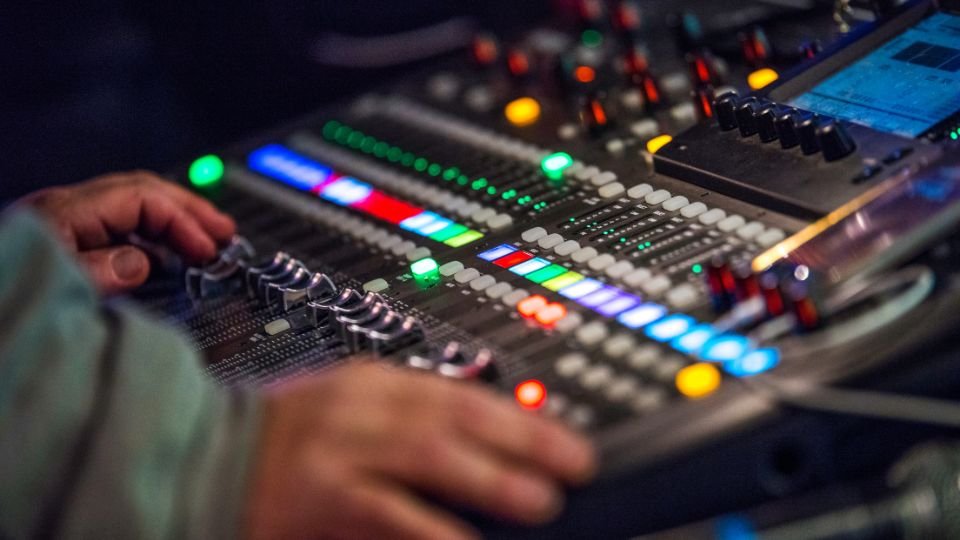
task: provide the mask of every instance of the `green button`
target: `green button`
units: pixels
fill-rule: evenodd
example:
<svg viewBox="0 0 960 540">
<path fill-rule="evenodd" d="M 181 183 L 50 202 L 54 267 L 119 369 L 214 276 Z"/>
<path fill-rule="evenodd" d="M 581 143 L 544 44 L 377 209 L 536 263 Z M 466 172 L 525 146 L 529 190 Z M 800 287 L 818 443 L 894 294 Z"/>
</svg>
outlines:
<svg viewBox="0 0 960 540">
<path fill-rule="evenodd" d="M 568 271 L 565 267 L 554 264 L 536 271 L 525 276 L 529 280 L 539 284 L 557 277 L 568 272 Z"/>
<path fill-rule="evenodd" d="M 541 285 L 549 290 L 556 292 L 566 287 L 576 283 L 584 279 L 583 275 L 576 272 L 569 271 L 564 274 L 541 283 Z"/>
<path fill-rule="evenodd" d="M 468 231 L 444 241 L 444 244 L 451 247 L 460 247 L 485 237 L 482 233 L 474 230 L 468 230 Z"/>
<path fill-rule="evenodd" d="M 430 239 L 440 242 L 444 242 L 469 230 L 466 226 L 454 223 L 429 236 Z"/>
<path fill-rule="evenodd" d="M 412 274 L 416 281 L 420 286 L 427 287 L 437 283 L 440 279 L 438 262 L 431 258 L 425 258 L 413 263 L 410 268 Z"/>
</svg>

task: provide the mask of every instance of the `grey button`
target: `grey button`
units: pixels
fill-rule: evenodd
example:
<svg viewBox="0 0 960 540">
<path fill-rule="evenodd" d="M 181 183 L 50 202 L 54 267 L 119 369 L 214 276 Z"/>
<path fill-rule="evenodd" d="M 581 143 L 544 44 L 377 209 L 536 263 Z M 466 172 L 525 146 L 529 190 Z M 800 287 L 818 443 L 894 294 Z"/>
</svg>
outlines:
<svg viewBox="0 0 960 540">
<path fill-rule="evenodd" d="M 569 378 L 577 376 L 585 370 L 589 364 L 589 359 L 581 353 L 570 353 L 559 358 L 554 364 L 554 368 L 557 374 L 562 377 Z"/>
<path fill-rule="evenodd" d="M 456 274 L 464 269 L 464 265 L 459 261 L 452 261 L 447 263 L 440 266 L 438 270 L 441 276 L 445 277 L 449 277 Z"/>
<path fill-rule="evenodd" d="M 580 374 L 579 379 L 580 384 L 585 388 L 589 390 L 596 390 L 608 384 L 613 379 L 613 371 L 608 365 L 598 365 L 586 369 Z"/>
<path fill-rule="evenodd" d="M 736 234 L 741 238 L 748 241 L 759 235 L 765 228 L 763 224 L 754 220 L 736 230 Z"/>
<path fill-rule="evenodd" d="M 554 248 L 555 253 L 561 256 L 567 256 L 580 249 L 580 245 L 577 241 L 573 240 L 568 240 L 561 243 Z"/>
<path fill-rule="evenodd" d="M 504 282 L 500 282 L 495 284 L 488 288 L 484 291 L 487 296 L 492 299 L 498 299 L 512 291 L 512 286 L 508 283 Z"/>
<path fill-rule="evenodd" d="M 681 216 L 688 218 L 693 218 L 698 216 L 702 214 L 707 211 L 707 207 L 704 203 L 700 202 L 695 202 L 684 207 L 680 210 Z"/>
<path fill-rule="evenodd" d="M 618 279 L 624 276 L 634 270 L 633 264 L 625 260 L 621 260 L 606 268 L 605 273 L 610 277 L 614 279 Z"/>
<path fill-rule="evenodd" d="M 639 414 L 646 414 L 655 411 L 665 404 L 667 397 L 666 392 L 661 389 L 655 388 L 646 388 L 640 390 L 631 402 L 631 408 Z"/>
<path fill-rule="evenodd" d="M 582 248 L 574 252 L 571 256 L 572 260 L 578 263 L 583 263 L 591 259 L 595 258 L 598 254 L 597 250 L 592 247 L 585 247 L 587 248 Z"/>
<path fill-rule="evenodd" d="M 654 205 L 658 205 L 671 198 L 672 195 L 669 191 L 661 189 L 653 192 L 647 195 L 644 200 L 647 204 Z"/>
<path fill-rule="evenodd" d="M 649 184 L 645 183 L 642 183 L 637 185 L 630 188 L 627 192 L 628 197 L 635 199 L 639 199 L 645 197 L 654 191 L 653 187 Z"/>
<path fill-rule="evenodd" d="M 674 196 L 663 203 L 664 210 L 671 211 L 675 211 L 679 209 L 688 205 L 689 201 L 686 197 L 682 196 Z"/>
<path fill-rule="evenodd" d="M 693 306 L 697 301 L 699 297 L 699 291 L 692 283 L 686 283 L 677 286 L 669 291 L 666 295 L 667 302 L 673 307 L 680 310 L 686 309 Z"/>
<path fill-rule="evenodd" d="M 479 271 L 473 268 L 467 268 L 462 270 L 454 275 L 454 279 L 459 283 L 464 284 L 472 281 L 477 278 L 481 275 Z"/>
<path fill-rule="evenodd" d="M 493 276 L 485 275 L 470 281 L 469 285 L 473 290 L 478 291 L 482 291 L 496 284 L 496 280 Z"/>
<path fill-rule="evenodd" d="M 621 376 L 616 378 L 608 384 L 604 393 L 605 397 L 611 401 L 618 402 L 626 401 L 635 395 L 639 389 L 639 384 L 636 378 L 628 376 Z"/>
<path fill-rule="evenodd" d="M 647 281 L 652 278 L 652 272 L 646 268 L 638 268 L 624 276 L 622 280 L 627 286 L 634 288 L 640 288 Z"/>
<path fill-rule="evenodd" d="M 377 278 L 366 283 L 362 287 L 365 292 L 373 292 L 378 293 L 388 289 L 389 285 L 385 279 L 381 278 Z"/>
<path fill-rule="evenodd" d="M 721 209 L 712 209 L 704 213 L 699 216 L 699 220 L 702 224 L 707 225 L 712 225 L 725 218 L 727 213 Z"/>
<path fill-rule="evenodd" d="M 770 247 L 785 239 L 786 235 L 781 229 L 775 228 L 771 228 L 756 237 L 755 241 L 762 247 Z"/>
<path fill-rule="evenodd" d="M 595 271 L 601 271 L 615 263 L 616 259 L 612 255 L 608 254 L 602 254 L 595 257 L 588 262 L 588 267 Z"/>
<path fill-rule="evenodd" d="M 513 219 L 510 215 L 506 214 L 498 214 L 488 219 L 486 223 L 491 231 L 498 231 L 506 228 L 512 225 Z"/>
<path fill-rule="evenodd" d="M 554 329 L 561 334 L 568 334 L 578 328 L 583 322 L 583 318 L 579 313 L 573 312 L 567 312 L 569 313 L 555 324 Z"/>
<path fill-rule="evenodd" d="M 628 365 L 632 368 L 641 371 L 647 371 L 653 368 L 659 362 L 663 355 L 659 347 L 652 344 L 645 344 L 638 347 L 630 354 L 627 360 Z"/>
<path fill-rule="evenodd" d="M 550 249 L 558 245 L 564 241 L 564 237 L 559 234 L 553 233 L 539 239 L 538 244 L 541 248 L 546 249 Z"/>
<path fill-rule="evenodd" d="M 404 241 L 396 245 L 391 248 L 392 253 L 397 256 L 405 256 L 416 249 L 416 245 L 411 241 Z"/>
<path fill-rule="evenodd" d="M 605 342 L 603 346 L 603 352 L 612 358 L 620 358 L 626 355 L 636 347 L 636 341 L 630 334 L 618 334 Z"/>
<path fill-rule="evenodd" d="M 485 223 L 489 219 L 496 215 L 496 211 L 492 209 L 488 208 L 481 208 L 472 214 L 470 217 L 474 222 L 479 223 Z"/>
<path fill-rule="evenodd" d="M 420 260 L 431 256 L 431 252 L 429 248 L 423 247 L 418 247 L 414 249 L 407 252 L 406 256 L 409 262 L 415 262 Z"/>
<path fill-rule="evenodd" d="M 582 344 L 588 346 L 592 346 L 597 344 L 606 339 L 609 332 L 605 324 L 598 321 L 594 321 L 579 328 L 575 335 L 578 341 Z"/>
<path fill-rule="evenodd" d="M 608 183 L 610 184 L 605 185 L 598 190 L 598 195 L 603 198 L 607 199 L 616 197 L 624 193 L 625 187 L 620 182 Z"/>
<path fill-rule="evenodd" d="M 512 307 L 516 306 L 519 302 L 530 296 L 529 292 L 523 289 L 517 289 L 512 292 L 505 295 L 501 298 L 502 303 L 508 307 Z"/>
<path fill-rule="evenodd" d="M 658 135 L 659 131 L 658 123 L 654 120 L 650 119 L 645 119 L 634 123 L 630 127 L 631 133 L 637 137 L 644 140 L 653 138 Z"/>
<path fill-rule="evenodd" d="M 604 186 L 613 182 L 617 181 L 617 176 L 614 172 L 606 171 L 598 174 L 590 179 L 590 181 L 594 186 L 599 187 Z"/>
<path fill-rule="evenodd" d="M 547 232 L 544 228 L 540 227 L 535 227 L 526 231 L 521 234 L 521 239 L 525 242 L 530 243 L 535 242 L 543 237 L 547 236 Z"/>
<path fill-rule="evenodd" d="M 722 220 L 717 223 L 717 228 L 724 232 L 729 232 L 741 227 L 746 223 L 743 217 L 738 215 L 732 215 Z"/>
<path fill-rule="evenodd" d="M 279 319 L 269 323 L 264 326 L 264 332 L 269 336 L 273 336 L 285 332 L 291 328 L 290 322 L 285 319 Z"/>
<path fill-rule="evenodd" d="M 672 284 L 668 276 L 664 275 L 657 275 L 644 283 L 641 287 L 644 292 L 651 296 L 658 296 L 666 292 L 671 288 Z"/>
</svg>

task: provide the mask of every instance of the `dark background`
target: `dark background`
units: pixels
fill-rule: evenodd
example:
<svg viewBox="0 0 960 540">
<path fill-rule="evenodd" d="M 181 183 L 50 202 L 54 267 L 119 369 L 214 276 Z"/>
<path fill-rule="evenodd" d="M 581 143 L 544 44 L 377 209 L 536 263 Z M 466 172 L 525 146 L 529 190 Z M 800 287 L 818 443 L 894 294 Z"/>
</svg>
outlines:
<svg viewBox="0 0 960 540">
<path fill-rule="evenodd" d="M 234 1 L 41 0 L 0 5 L 0 201 L 44 186 L 81 180 L 105 172 L 134 168 L 162 170 L 201 151 L 244 138 L 251 133 L 304 113 L 343 94 L 351 94 L 415 67 L 409 64 L 385 69 L 352 69 L 321 64 L 311 54 L 313 44 L 326 33 L 374 37 L 421 28 L 460 16 L 470 17 L 478 27 L 504 31 L 528 25 L 548 11 L 545 0 L 492 0 L 480 2 L 455 2 L 439 0 L 288 0 Z"/>
</svg>

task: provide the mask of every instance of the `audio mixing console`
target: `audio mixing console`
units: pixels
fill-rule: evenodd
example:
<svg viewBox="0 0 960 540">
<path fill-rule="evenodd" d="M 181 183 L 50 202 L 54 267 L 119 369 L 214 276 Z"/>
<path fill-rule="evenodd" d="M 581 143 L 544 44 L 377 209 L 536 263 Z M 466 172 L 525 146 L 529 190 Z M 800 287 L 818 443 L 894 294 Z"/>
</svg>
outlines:
<svg viewBox="0 0 960 540">
<path fill-rule="evenodd" d="M 603 474 L 595 498 L 574 499 L 570 513 L 591 529 L 565 528 L 567 534 L 608 536 L 642 532 L 829 479 L 809 466 L 771 467 L 776 439 L 823 456 L 822 433 L 794 433 L 762 380 L 832 384 L 877 372 L 948 331 L 956 316 L 956 294 L 941 288 L 942 268 L 912 265 L 953 222 L 960 129 L 960 17 L 936 2 L 912 2 L 821 51 L 815 42 L 775 43 L 756 25 L 729 32 L 735 55 L 690 12 L 670 17 L 673 39 L 632 2 L 583 2 L 577 15 L 505 40 L 478 34 L 466 60 L 458 57 L 218 154 L 202 157 L 177 175 L 236 217 L 241 234 L 213 265 L 153 280 L 137 300 L 190 330 L 208 360 L 210 376 L 226 385 L 264 385 L 330 367 L 359 354 L 497 388 L 538 414 L 551 414 L 592 435 L 602 453 Z M 666 39 L 677 52 L 659 52 Z"/>
</svg>

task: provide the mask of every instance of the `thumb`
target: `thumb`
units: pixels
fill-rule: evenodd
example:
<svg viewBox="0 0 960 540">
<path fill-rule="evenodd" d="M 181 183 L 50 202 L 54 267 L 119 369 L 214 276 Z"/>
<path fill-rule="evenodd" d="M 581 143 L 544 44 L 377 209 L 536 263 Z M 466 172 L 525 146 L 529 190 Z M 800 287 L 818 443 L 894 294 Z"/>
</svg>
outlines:
<svg viewBox="0 0 960 540">
<path fill-rule="evenodd" d="M 123 292 L 141 285 L 149 277 L 150 263 L 146 254 L 138 248 L 130 246 L 123 246 L 80 252 L 78 257 L 101 293 L 110 294 Z"/>
</svg>

